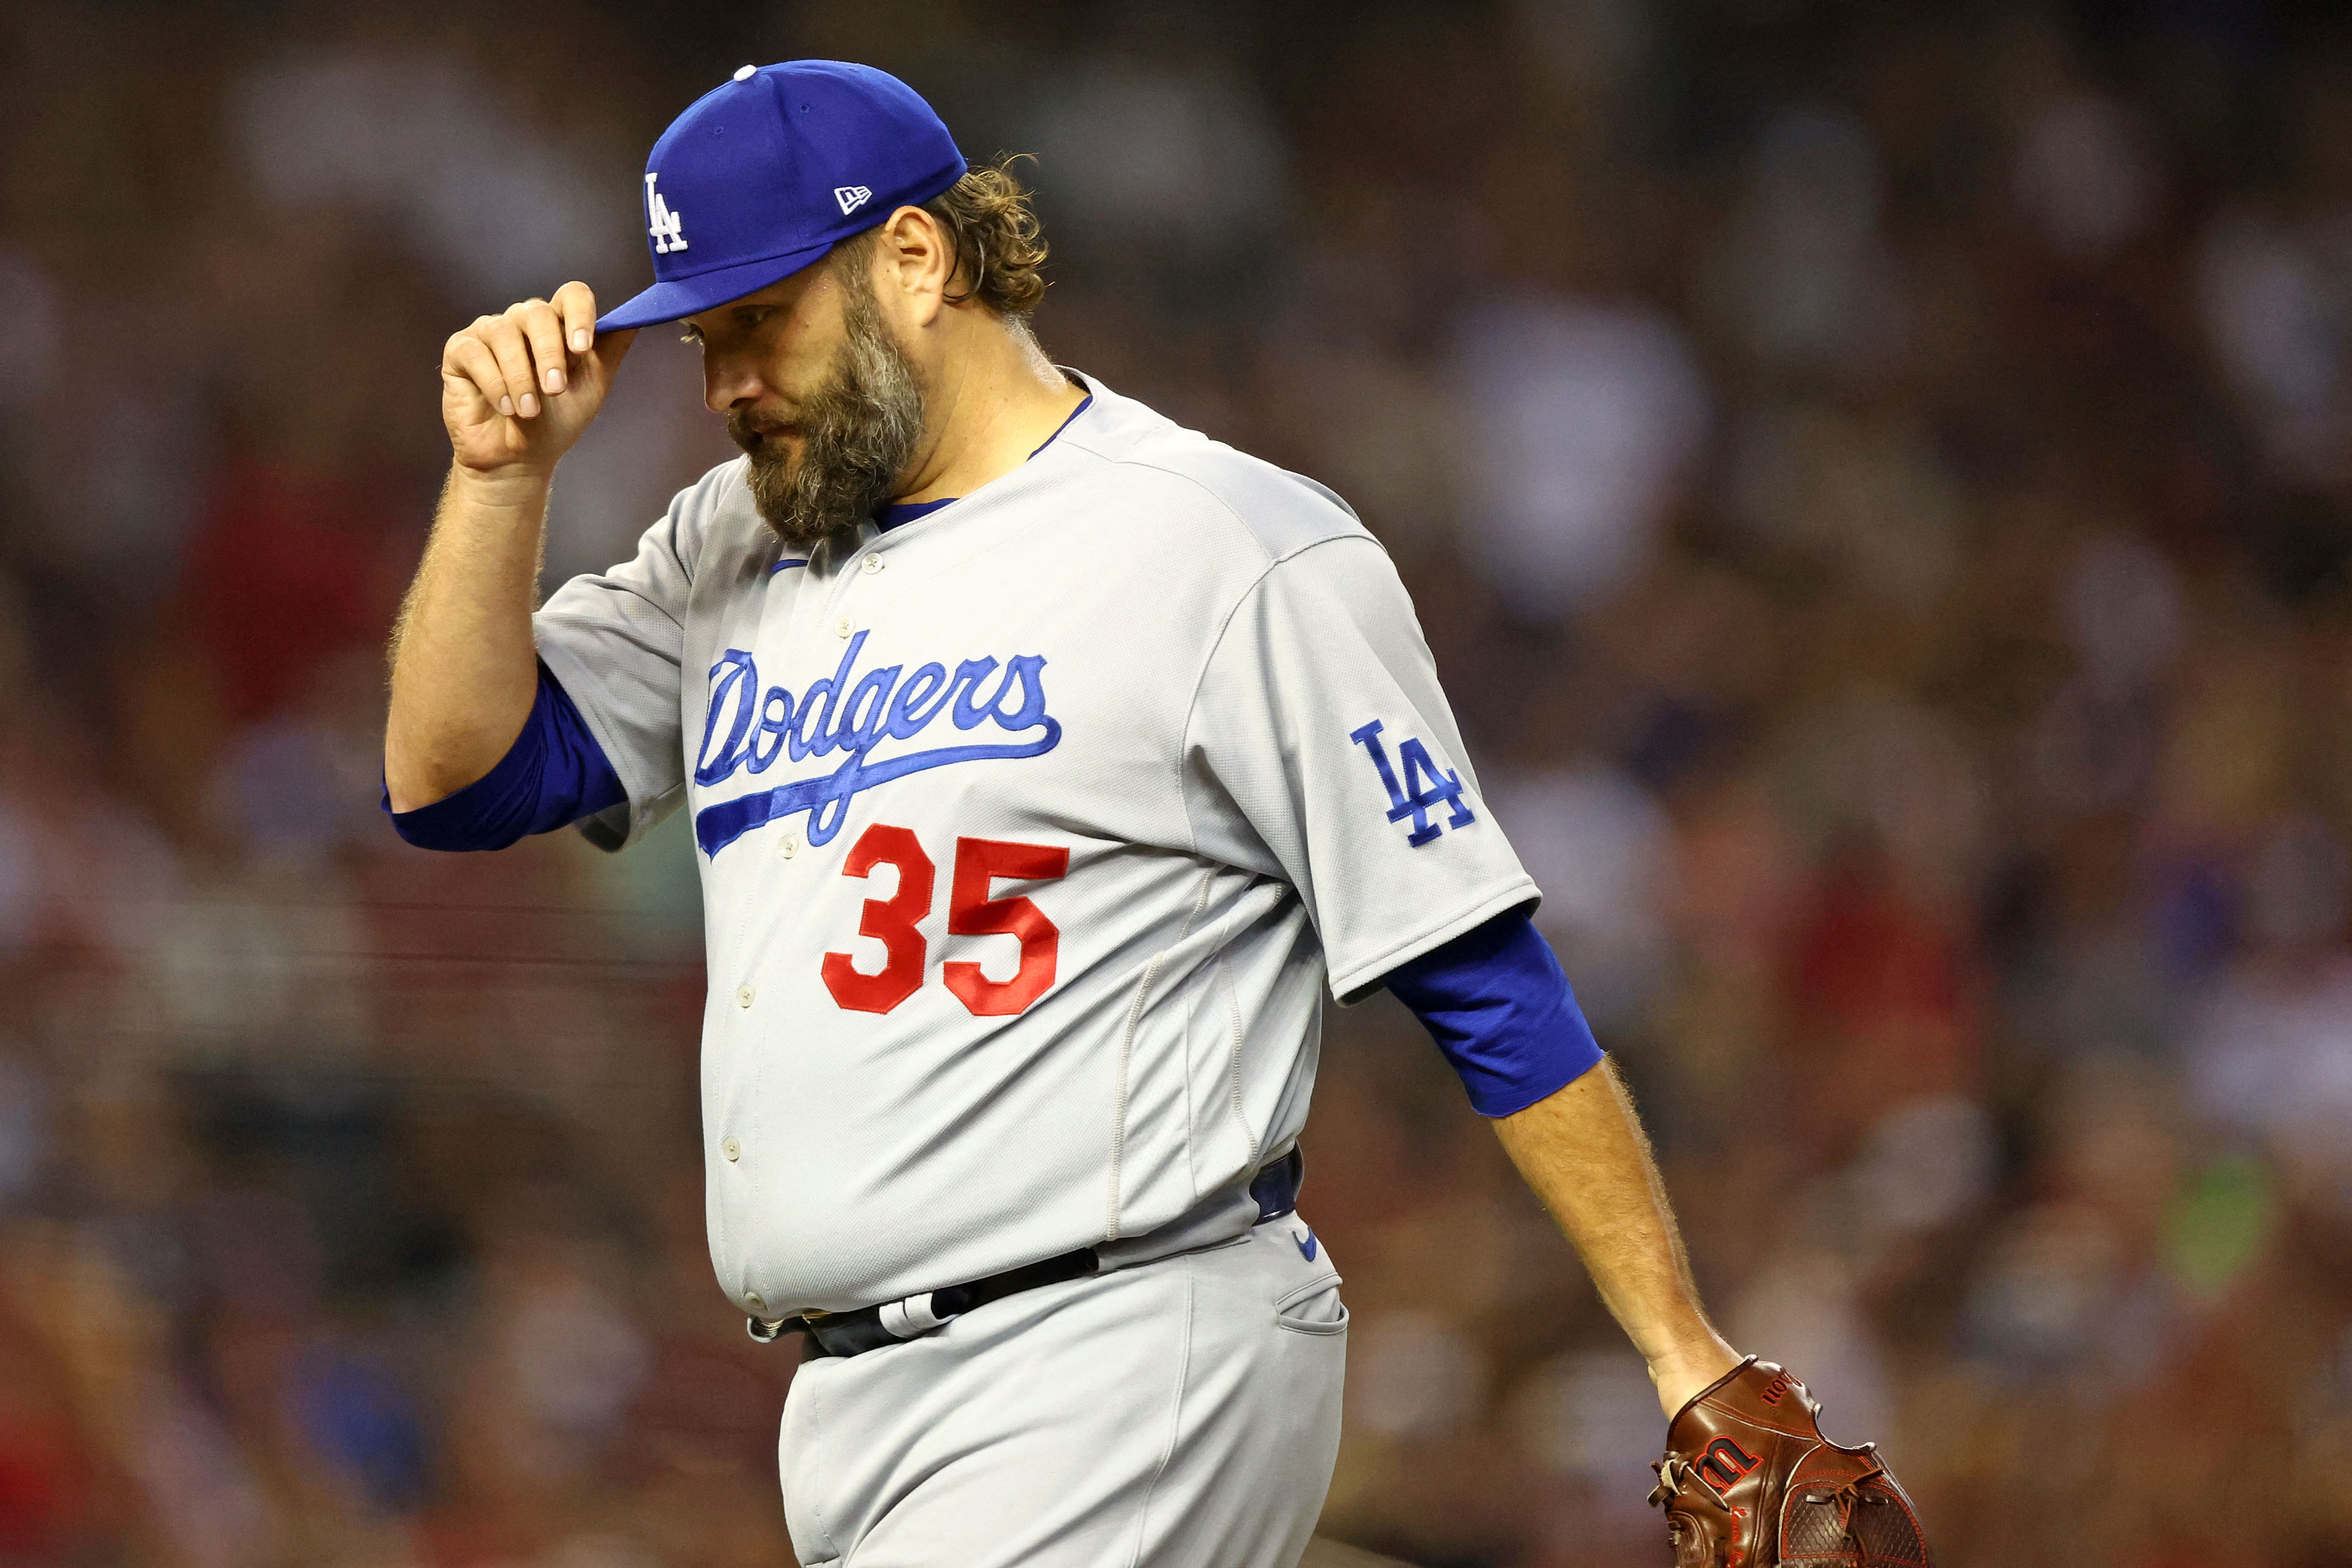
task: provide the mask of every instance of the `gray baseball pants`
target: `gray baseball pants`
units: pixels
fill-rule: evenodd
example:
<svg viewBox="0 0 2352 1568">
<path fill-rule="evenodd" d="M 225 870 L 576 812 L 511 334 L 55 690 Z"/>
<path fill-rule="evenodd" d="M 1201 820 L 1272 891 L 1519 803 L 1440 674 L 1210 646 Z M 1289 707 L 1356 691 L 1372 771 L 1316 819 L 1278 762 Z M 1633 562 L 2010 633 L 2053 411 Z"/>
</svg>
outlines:
<svg viewBox="0 0 2352 1568">
<path fill-rule="evenodd" d="M 779 1439 L 786 1521 L 796 1553 L 811 1568 L 1293 1568 L 1307 1545 L 1327 1492 L 1339 1444 L 1347 1318 L 1337 1273 L 1304 1219 L 1294 1214 L 1260 1223 L 1234 1242 L 1013 1295 L 971 1311 L 923 1338 L 852 1357 L 808 1360 L 795 1373 Z"/>
</svg>

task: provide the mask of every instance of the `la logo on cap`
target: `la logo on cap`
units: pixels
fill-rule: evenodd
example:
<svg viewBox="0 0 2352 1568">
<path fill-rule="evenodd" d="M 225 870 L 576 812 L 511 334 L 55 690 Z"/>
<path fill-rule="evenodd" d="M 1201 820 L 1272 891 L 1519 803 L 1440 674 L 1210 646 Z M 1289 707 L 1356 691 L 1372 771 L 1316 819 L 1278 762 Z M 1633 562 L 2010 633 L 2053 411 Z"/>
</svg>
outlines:
<svg viewBox="0 0 2352 1568">
<path fill-rule="evenodd" d="M 834 195 L 844 216 L 850 214 L 871 198 L 871 191 L 866 186 L 845 186 L 834 188 Z"/>
<path fill-rule="evenodd" d="M 656 254 L 688 249 L 688 242 L 682 233 L 682 215 L 672 211 L 662 195 L 654 189 L 658 175 L 648 172 L 645 176 L 649 223 L 648 233 L 653 239 Z"/>
</svg>

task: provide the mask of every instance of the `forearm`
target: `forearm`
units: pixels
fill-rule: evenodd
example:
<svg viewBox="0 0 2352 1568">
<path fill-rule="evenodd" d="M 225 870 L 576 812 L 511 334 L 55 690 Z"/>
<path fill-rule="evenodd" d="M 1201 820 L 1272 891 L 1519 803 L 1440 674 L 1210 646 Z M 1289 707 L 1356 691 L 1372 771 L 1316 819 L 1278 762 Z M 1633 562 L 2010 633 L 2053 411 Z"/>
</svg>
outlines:
<svg viewBox="0 0 2352 1568">
<path fill-rule="evenodd" d="M 536 599 L 549 482 L 537 471 L 488 474 L 456 467 L 442 495 L 428 545 L 394 631 L 384 773 L 394 811 L 407 811 L 436 801 L 486 775 L 511 746 L 530 712 L 538 681 L 530 616 Z"/>
<path fill-rule="evenodd" d="M 1604 1302 L 1645 1359 L 1669 1410 L 1729 1367 L 1736 1358 L 1705 1315 L 1692 1279 L 1684 1245 L 1646 1138 L 1612 1063 L 1604 1061 L 1552 1095 L 1493 1124 L 1508 1154 L 1579 1252 Z"/>
</svg>

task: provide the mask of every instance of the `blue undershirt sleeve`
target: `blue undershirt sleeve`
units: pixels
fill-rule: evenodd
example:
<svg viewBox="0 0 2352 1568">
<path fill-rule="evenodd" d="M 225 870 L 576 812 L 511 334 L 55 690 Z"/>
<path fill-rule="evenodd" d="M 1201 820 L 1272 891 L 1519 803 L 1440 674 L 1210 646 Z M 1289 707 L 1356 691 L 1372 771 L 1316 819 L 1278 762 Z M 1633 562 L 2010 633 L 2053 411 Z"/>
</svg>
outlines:
<svg viewBox="0 0 2352 1568">
<path fill-rule="evenodd" d="M 1511 1114 L 1549 1096 L 1597 1065 L 1603 1058 L 1557 957 L 1523 909 L 1499 915 L 1385 975 L 1387 988 L 1421 1019 L 1460 1077 L 1475 1110 L 1492 1119 Z"/>
<path fill-rule="evenodd" d="M 487 775 L 439 801 L 406 813 L 392 813 L 387 792 L 381 805 L 403 839 L 420 847 L 451 851 L 502 849 L 528 836 L 551 831 L 622 803 L 625 788 L 572 700 L 544 663 L 541 663 L 533 708 L 514 744 Z"/>
</svg>

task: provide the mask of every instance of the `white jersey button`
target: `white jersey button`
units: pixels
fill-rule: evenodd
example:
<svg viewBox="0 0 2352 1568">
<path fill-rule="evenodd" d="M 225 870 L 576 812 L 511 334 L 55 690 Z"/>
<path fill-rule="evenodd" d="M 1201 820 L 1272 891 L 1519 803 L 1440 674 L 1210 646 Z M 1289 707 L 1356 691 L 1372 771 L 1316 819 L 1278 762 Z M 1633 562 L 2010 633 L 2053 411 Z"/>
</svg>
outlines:
<svg viewBox="0 0 2352 1568">
<path fill-rule="evenodd" d="M 793 834 L 785 834 L 779 842 L 779 852 L 782 857 L 788 859 L 796 856 L 800 848 L 800 841 L 797 836 Z"/>
<path fill-rule="evenodd" d="M 845 640 L 851 637 L 853 629 L 851 619 L 846 616 L 843 616 L 837 621 L 835 628 L 838 637 Z"/>
<path fill-rule="evenodd" d="M 747 1008 L 751 1005 L 756 994 L 754 988 L 749 984 L 745 984 L 737 989 L 736 997 L 740 1006 Z"/>
<path fill-rule="evenodd" d="M 725 1158 L 731 1163 L 739 1160 L 740 1150 L 739 1140 L 730 1137 L 722 1141 L 721 1151 Z"/>
<path fill-rule="evenodd" d="M 867 574 L 877 574 L 884 569 L 884 560 L 877 554 L 870 554 L 865 558 L 861 570 Z"/>
<path fill-rule="evenodd" d="M 733 75 L 732 79 L 739 82 L 747 80 L 756 74 L 756 66 L 746 64 L 739 68 Z"/>
</svg>

